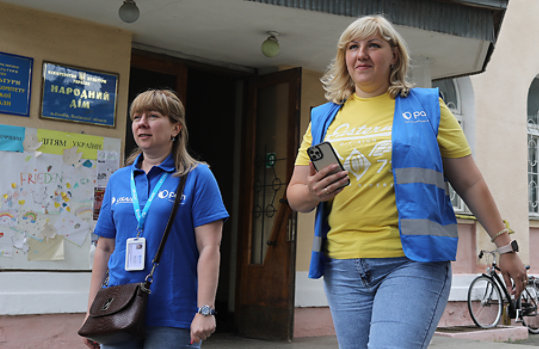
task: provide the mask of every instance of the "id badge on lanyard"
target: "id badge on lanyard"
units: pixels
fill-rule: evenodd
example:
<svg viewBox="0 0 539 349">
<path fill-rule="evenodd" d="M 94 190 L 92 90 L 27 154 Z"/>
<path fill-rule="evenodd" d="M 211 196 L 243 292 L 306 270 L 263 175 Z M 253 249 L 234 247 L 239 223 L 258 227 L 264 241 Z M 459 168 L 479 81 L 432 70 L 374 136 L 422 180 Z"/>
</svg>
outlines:
<svg viewBox="0 0 539 349">
<path fill-rule="evenodd" d="M 146 240 L 143 236 L 138 238 L 130 238 L 126 240 L 125 270 L 128 271 L 139 271 L 145 269 L 146 241 Z"/>
<path fill-rule="evenodd" d="M 137 234 L 135 238 L 128 238 L 126 241 L 125 271 L 139 271 L 145 269 L 146 239 L 140 236 L 142 234 L 145 221 L 147 215 L 150 207 L 155 197 L 168 175 L 168 172 L 163 173 L 160 178 L 149 197 L 142 211 L 141 211 L 134 179 L 134 172 L 132 169 L 131 174 L 131 190 L 134 212 L 135 210 L 135 216 L 138 222 L 137 229 Z"/>
</svg>

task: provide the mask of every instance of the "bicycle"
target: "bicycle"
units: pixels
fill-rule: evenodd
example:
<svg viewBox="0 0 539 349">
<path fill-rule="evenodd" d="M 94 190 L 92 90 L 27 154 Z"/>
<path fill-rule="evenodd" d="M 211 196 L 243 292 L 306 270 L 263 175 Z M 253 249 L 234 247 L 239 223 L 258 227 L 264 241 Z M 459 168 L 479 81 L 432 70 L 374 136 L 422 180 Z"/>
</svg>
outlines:
<svg viewBox="0 0 539 349">
<path fill-rule="evenodd" d="M 482 250 L 479 254 L 480 260 L 486 254 L 492 255 L 492 262 L 487 268 L 486 272 L 474 279 L 469 286 L 467 302 L 469 312 L 473 321 L 478 327 L 485 328 L 492 328 L 497 326 L 501 318 L 504 305 L 507 305 L 507 312 L 510 319 L 515 319 L 516 322 L 520 322 L 527 327 L 530 333 L 535 334 L 539 334 L 539 315 L 538 311 L 539 295 L 539 280 L 532 276 L 528 277 L 527 285 L 518 299 L 514 300 L 508 292 L 502 279 L 497 272 L 501 270 L 496 264 L 496 251 L 488 251 Z M 525 268 L 529 269 L 529 265 Z"/>
</svg>

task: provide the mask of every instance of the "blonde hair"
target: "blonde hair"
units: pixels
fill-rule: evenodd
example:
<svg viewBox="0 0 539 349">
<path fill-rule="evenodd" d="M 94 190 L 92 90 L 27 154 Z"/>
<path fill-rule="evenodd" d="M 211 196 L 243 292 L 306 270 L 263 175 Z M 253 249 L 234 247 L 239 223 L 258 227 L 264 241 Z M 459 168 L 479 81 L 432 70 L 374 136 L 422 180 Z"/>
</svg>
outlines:
<svg viewBox="0 0 539 349">
<path fill-rule="evenodd" d="M 176 94 L 170 90 L 163 90 L 151 89 L 141 93 L 132 101 L 129 112 L 132 121 L 135 114 L 147 111 L 156 111 L 168 117 L 171 122 L 175 124 L 177 123 L 181 126 L 179 134 L 173 140 L 172 152 L 176 171 L 174 176 L 181 176 L 189 172 L 202 162 L 195 159 L 189 154 L 187 149 L 188 137 L 188 132 L 185 117 L 185 109 L 182 103 Z M 127 165 L 131 165 L 142 151 L 137 147 L 129 156 L 126 161 Z"/>
<path fill-rule="evenodd" d="M 391 47 L 397 51 L 397 62 L 391 68 L 389 78 L 389 85 L 388 92 L 393 99 L 399 94 L 405 98 L 413 85 L 405 80 L 409 63 L 409 57 L 405 42 L 401 36 L 395 29 L 391 23 L 381 15 L 370 16 L 360 17 L 349 25 L 340 36 L 337 46 L 337 54 L 330 64 L 327 71 L 321 79 L 327 100 L 340 104 L 344 103 L 355 91 L 355 86 L 348 72 L 345 59 L 346 51 L 348 44 L 354 40 L 362 40 L 374 35 L 380 35 L 383 39 L 389 43 Z"/>
</svg>

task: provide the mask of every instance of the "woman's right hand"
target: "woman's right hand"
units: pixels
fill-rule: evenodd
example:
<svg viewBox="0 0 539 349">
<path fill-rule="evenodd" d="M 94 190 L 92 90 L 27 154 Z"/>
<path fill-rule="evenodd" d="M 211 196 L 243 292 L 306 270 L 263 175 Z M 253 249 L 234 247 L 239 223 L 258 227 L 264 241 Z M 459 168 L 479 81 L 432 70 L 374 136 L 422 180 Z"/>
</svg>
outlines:
<svg viewBox="0 0 539 349">
<path fill-rule="evenodd" d="M 311 195 L 318 203 L 332 200 L 336 195 L 342 191 L 349 181 L 348 176 L 348 171 L 339 171 L 340 167 L 336 164 L 333 164 L 326 167 L 317 172 L 312 163 L 309 164 L 310 172 L 307 178 L 307 186 Z"/>
<path fill-rule="evenodd" d="M 311 162 L 309 166 L 301 165 L 296 165 L 288 186 L 286 194 L 288 203 L 293 210 L 300 212 L 309 212 L 314 209 L 321 202 L 330 201 L 349 183 L 348 172 L 340 170 L 338 165 L 330 165 L 322 169 L 318 173 Z"/>
</svg>

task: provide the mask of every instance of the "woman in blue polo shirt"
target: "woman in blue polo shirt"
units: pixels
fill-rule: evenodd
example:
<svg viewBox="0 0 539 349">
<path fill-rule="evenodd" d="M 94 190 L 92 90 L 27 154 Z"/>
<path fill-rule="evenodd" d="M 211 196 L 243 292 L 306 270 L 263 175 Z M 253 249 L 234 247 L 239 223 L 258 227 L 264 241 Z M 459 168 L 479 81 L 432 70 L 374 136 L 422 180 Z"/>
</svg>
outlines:
<svg viewBox="0 0 539 349">
<path fill-rule="evenodd" d="M 187 131 L 184 108 L 180 100 L 173 92 L 166 90 L 149 90 L 138 95 L 131 104 L 130 111 L 133 135 L 138 148 L 126 161 L 129 165 L 115 172 L 108 183 L 95 232 L 99 237 L 94 257 L 89 298 L 91 304 L 108 271 L 108 286 L 144 281 L 151 268 L 151 259 L 155 255 L 171 211 L 180 177 L 188 174 L 183 195 L 169 236 L 162 254 L 160 263 L 155 272 L 147 307 L 146 322 L 147 328 L 145 340 L 134 340 L 116 345 L 101 346 L 101 348 L 196 348 L 215 331 L 214 304 L 217 287 L 220 258 L 220 246 L 223 222 L 229 216 L 222 201 L 218 185 L 207 165 L 192 158 L 187 151 Z M 137 237 L 144 239 L 146 246 L 144 265 L 126 265 L 126 244 L 128 239 Z M 88 348 L 98 348 L 99 344 L 85 339 Z"/>
</svg>

